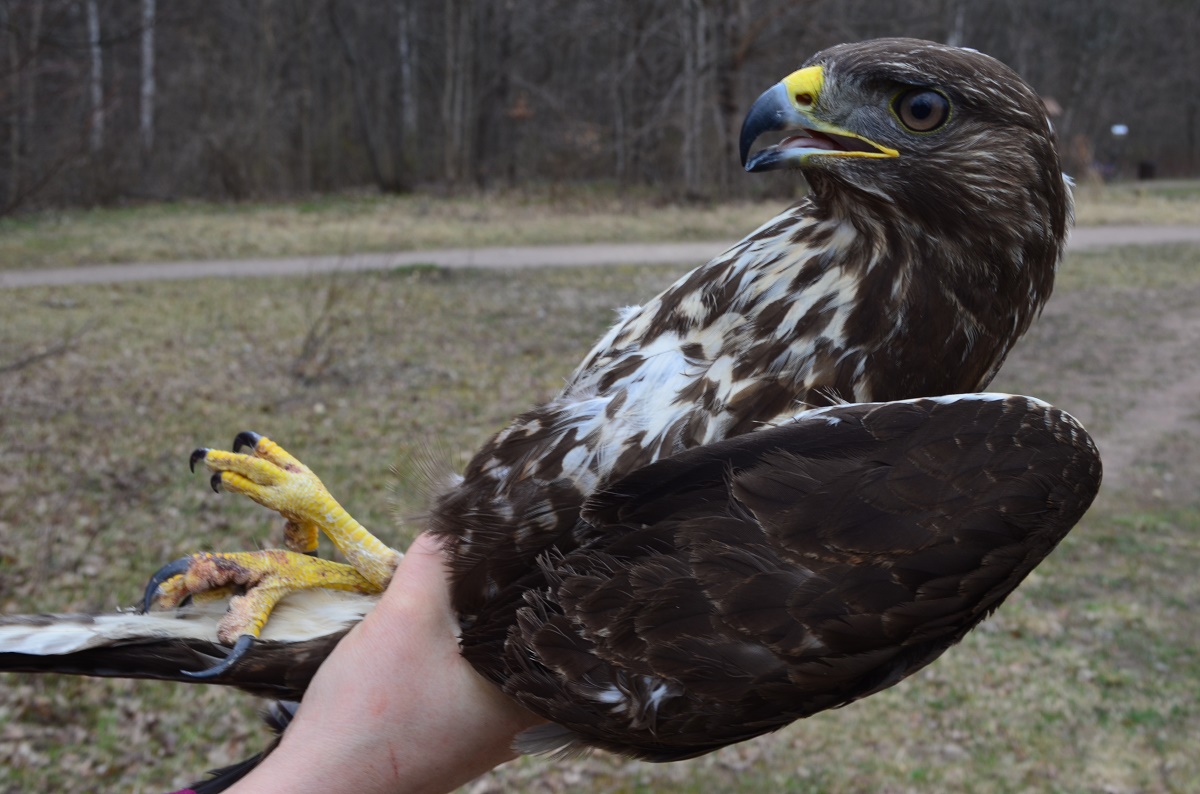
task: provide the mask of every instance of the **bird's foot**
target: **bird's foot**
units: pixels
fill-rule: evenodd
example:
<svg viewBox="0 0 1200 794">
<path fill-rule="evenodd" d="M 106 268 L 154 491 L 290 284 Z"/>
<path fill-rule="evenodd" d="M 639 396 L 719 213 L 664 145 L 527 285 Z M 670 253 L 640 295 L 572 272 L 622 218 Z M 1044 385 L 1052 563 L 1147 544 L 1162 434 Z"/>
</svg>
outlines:
<svg viewBox="0 0 1200 794">
<path fill-rule="evenodd" d="M 176 607 L 188 600 L 203 601 L 232 596 L 227 612 L 217 628 L 220 641 L 235 647 L 228 657 L 216 666 L 195 676 L 213 678 L 231 667 L 254 643 L 279 599 L 296 590 L 318 587 L 372 594 L 383 592 L 403 555 L 382 543 L 346 512 L 309 468 L 269 439 L 253 432 L 242 432 L 235 438 L 232 451 L 196 449 L 190 458 L 192 470 L 201 461 L 212 473 L 212 489 L 241 493 L 285 517 L 285 549 L 238 553 L 201 553 L 177 560 L 154 573 L 143 596 L 143 609 Z M 348 565 L 315 558 L 319 533 L 324 532 L 347 560 Z"/>
<path fill-rule="evenodd" d="M 273 441 L 254 432 L 241 432 L 234 440 L 232 452 L 202 448 L 192 452 L 190 463 L 193 470 L 200 461 L 213 473 L 211 484 L 215 491 L 225 490 L 246 495 L 256 502 L 277 512 L 286 519 L 285 544 L 289 550 L 311 554 L 316 551 L 318 532 L 324 532 L 345 557 L 347 562 L 368 580 L 382 589 L 389 581 L 402 555 L 381 542 L 356 521 L 329 493 L 319 478 L 305 465 Z M 250 448 L 248 455 L 238 451 L 244 447 Z"/>
<path fill-rule="evenodd" d="M 231 596 L 228 609 L 217 625 L 218 640 L 234 649 L 220 663 L 201 672 L 184 672 L 196 678 L 215 678 L 233 666 L 251 647 L 260 634 L 276 604 L 289 593 L 307 588 L 327 588 L 370 594 L 380 593 L 382 588 L 368 581 L 351 566 L 286 550 L 267 550 L 255 552 L 231 553 L 201 553 L 179 559 L 163 567 L 152 576 L 143 594 L 142 609 L 146 613 L 152 608 L 172 609 L 190 601 L 209 601 Z"/>
</svg>

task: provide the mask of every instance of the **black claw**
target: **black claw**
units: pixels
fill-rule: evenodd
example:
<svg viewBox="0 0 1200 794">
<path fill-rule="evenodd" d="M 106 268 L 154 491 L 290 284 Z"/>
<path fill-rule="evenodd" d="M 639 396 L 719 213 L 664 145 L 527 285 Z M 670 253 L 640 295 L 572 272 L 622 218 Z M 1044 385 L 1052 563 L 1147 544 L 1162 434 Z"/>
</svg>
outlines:
<svg viewBox="0 0 1200 794">
<path fill-rule="evenodd" d="M 187 572 L 192 562 L 192 557 L 182 557 L 162 567 L 152 575 L 144 591 L 141 613 L 149 612 L 160 585 L 169 579 Z"/>
<path fill-rule="evenodd" d="M 255 643 L 256 639 L 253 635 L 243 634 L 238 639 L 226 657 L 215 665 L 206 669 L 194 672 L 185 670 L 179 671 L 184 675 L 192 679 L 205 680 L 217 678 L 226 672 L 246 655 Z"/>
<path fill-rule="evenodd" d="M 233 442 L 232 451 L 236 454 L 243 446 L 247 446 L 252 449 L 256 448 L 258 442 L 262 439 L 261 435 L 252 431 L 243 431 L 238 433 Z"/>
<path fill-rule="evenodd" d="M 210 480 L 210 484 L 212 489 L 215 493 L 220 493 L 221 477 L 221 473 L 217 471 Z"/>
<path fill-rule="evenodd" d="M 206 457 L 209 451 L 207 448 L 196 448 L 191 454 L 189 461 L 189 468 L 194 474 L 196 463 Z"/>
</svg>

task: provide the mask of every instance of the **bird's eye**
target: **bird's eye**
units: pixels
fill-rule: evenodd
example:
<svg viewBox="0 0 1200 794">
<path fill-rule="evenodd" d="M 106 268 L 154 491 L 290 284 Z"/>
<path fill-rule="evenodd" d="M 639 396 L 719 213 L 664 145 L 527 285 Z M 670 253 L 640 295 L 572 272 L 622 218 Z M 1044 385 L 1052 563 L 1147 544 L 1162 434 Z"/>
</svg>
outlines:
<svg viewBox="0 0 1200 794">
<path fill-rule="evenodd" d="M 911 89 L 898 95 L 893 103 L 893 110 L 903 125 L 911 131 L 925 133 L 934 131 L 945 124 L 950 114 L 950 104 L 948 99 L 939 92 L 928 89 Z"/>
</svg>

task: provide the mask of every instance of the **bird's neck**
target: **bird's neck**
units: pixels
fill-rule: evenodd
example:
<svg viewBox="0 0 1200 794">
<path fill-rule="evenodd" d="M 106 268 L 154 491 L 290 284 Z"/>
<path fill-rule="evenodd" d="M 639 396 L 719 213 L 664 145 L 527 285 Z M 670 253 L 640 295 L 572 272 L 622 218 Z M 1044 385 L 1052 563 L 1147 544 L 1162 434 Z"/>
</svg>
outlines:
<svg viewBox="0 0 1200 794">
<path fill-rule="evenodd" d="M 997 214 L 980 207 L 962 206 L 951 212 L 900 212 L 898 203 L 883 195 L 817 178 L 804 210 L 805 220 L 816 228 L 839 229 L 844 241 L 830 252 L 832 266 L 856 272 L 857 318 L 872 316 L 877 327 L 887 332 L 876 336 L 879 353 L 868 353 L 865 369 L 876 384 L 867 390 L 871 399 L 894 399 L 942 392 L 980 390 L 991 380 L 1013 344 L 1023 335 L 1050 295 L 1065 233 L 1065 220 L 1044 208 L 1029 207 L 1016 223 L 997 223 Z M 865 332 L 867 320 L 850 319 L 849 338 Z M 939 367 L 947 373 L 942 380 L 936 374 Z"/>
</svg>

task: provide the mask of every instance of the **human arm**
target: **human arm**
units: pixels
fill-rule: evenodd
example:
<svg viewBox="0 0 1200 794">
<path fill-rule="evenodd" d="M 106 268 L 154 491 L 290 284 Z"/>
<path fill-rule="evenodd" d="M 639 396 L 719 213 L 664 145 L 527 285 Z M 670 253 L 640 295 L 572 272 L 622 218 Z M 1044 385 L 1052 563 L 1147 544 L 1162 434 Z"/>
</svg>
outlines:
<svg viewBox="0 0 1200 794">
<path fill-rule="evenodd" d="M 474 671 L 459 652 L 443 554 L 435 539 L 423 534 L 410 546 L 380 604 L 338 646 L 316 674 L 297 715 L 278 746 L 257 769 L 229 790 L 233 794 L 312 794 L 420 792 L 430 794 L 450 791 L 515 756 L 511 745 L 516 734 L 542 721 L 497 691 Z"/>
</svg>

